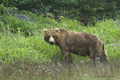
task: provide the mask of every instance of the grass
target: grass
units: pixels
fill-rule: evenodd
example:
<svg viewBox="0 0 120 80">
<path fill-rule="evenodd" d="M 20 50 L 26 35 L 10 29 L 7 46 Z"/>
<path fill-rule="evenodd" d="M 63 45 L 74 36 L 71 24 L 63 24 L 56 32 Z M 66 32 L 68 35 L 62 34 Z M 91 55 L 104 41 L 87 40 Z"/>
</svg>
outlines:
<svg viewBox="0 0 120 80">
<path fill-rule="evenodd" d="M 81 25 L 81 23 L 75 20 L 67 19 L 63 19 L 62 21 L 58 22 L 55 20 L 48 18 L 41 19 L 40 17 L 40 21 L 36 22 L 37 23 L 31 22 L 34 23 L 33 27 L 39 26 L 38 27 L 37 29 L 32 28 L 30 29 L 35 29 L 32 31 L 33 35 L 29 34 L 27 37 L 22 34 L 25 33 L 20 30 L 16 31 L 18 33 L 12 33 L 11 30 L 11 26 L 9 23 L 6 28 L 3 29 L 5 30 L 0 32 L 0 80 L 50 80 L 97 80 L 116 80 L 120 79 L 120 70 L 119 72 L 120 66 L 120 51 L 120 40 L 120 26 L 118 21 L 114 21 L 111 19 L 97 22 L 96 26 L 88 26 L 86 27 Z M 73 61 L 74 62 L 70 64 L 69 68 L 66 68 L 63 63 L 61 53 L 58 47 L 56 46 L 51 46 L 47 43 L 44 40 L 43 35 L 43 31 L 46 27 L 47 29 L 51 28 L 57 28 L 63 27 L 71 31 L 84 32 L 92 33 L 95 34 L 100 37 L 100 39 L 104 42 L 105 46 L 105 50 L 107 51 L 110 62 L 108 65 L 103 65 L 105 64 L 98 63 L 97 67 L 95 67 L 91 64 L 90 63 L 88 57 L 81 57 L 74 55 L 72 55 Z M 4 24 L 2 27 L 6 27 Z M 30 25 L 25 24 L 28 26 Z M 39 19 L 38 16 L 37 19 Z"/>
<path fill-rule="evenodd" d="M 90 80 L 88 79 L 93 80 L 118 80 L 120 78 L 120 74 L 118 73 L 120 73 L 119 68 L 120 70 L 120 64 L 116 63 L 120 61 L 116 61 L 106 66 L 102 64 L 100 64 L 96 67 L 95 67 L 89 63 L 85 64 L 86 63 L 74 63 L 70 65 L 69 69 L 64 67 L 63 65 L 59 63 L 57 64 L 52 63 L 51 65 L 47 65 L 39 63 L 40 64 L 27 64 L 22 62 L 14 64 L 9 65 L 7 64 L 2 65 L 1 70 L 0 68 L 1 76 L 0 74 L 1 80 L 9 80 L 7 79 L 12 80 L 54 80 L 52 79 L 57 80 Z M 69 72 L 70 69 L 70 74 Z"/>
</svg>

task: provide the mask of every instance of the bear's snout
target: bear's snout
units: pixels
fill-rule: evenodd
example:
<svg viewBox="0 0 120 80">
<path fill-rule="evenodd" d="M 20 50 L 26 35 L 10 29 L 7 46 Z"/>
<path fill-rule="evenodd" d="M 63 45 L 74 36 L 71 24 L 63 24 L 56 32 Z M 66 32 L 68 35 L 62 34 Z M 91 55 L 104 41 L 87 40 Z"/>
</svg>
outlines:
<svg viewBox="0 0 120 80">
<path fill-rule="evenodd" d="M 55 44 L 53 43 L 55 42 L 50 42 L 51 45 Z"/>
<path fill-rule="evenodd" d="M 51 36 L 49 40 L 50 44 L 53 45 L 54 43 L 54 38 Z"/>
</svg>

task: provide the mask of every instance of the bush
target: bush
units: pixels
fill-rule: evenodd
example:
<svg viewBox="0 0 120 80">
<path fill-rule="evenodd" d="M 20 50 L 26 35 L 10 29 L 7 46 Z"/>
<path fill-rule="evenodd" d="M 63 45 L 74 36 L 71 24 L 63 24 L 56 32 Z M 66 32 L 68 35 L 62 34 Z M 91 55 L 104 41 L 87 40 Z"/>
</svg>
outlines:
<svg viewBox="0 0 120 80">
<path fill-rule="evenodd" d="M 103 19 L 103 16 L 107 18 L 116 18 L 119 13 L 119 1 L 110 1 L 98 0 L 100 1 L 92 0 L 65 0 L 66 1 L 62 0 L 49 0 L 51 1 L 45 0 L 20 0 L 22 1 L 18 1 L 18 2 L 15 6 L 21 10 L 27 10 L 32 11 L 34 8 L 34 11 L 40 12 L 41 10 L 45 13 L 49 13 L 47 12 L 54 14 L 56 16 L 65 16 L 69 18 L 76 19 L 84 18 L 88 18 L 90 20 L 94 17 L 96 17 L 98 19 Z"/>
<path fill-rule="evenodd" d="M 1 26 L 3 27 L 0 27 L 0 30 L 3 31 L 6 29 L 8 29 L 13 33 L 19 32 L 18 31 L 22 33 L 22 34 L 29 35 L 29 32 L 31 35 L 32 31 L 33 31 L 39 26 L 36 24 L 40 24 L 37 22 L 41 22 L 42 18 L 43 15 L 41 13 L 41 16 L 37 17 L 35 17 L 36 15 L 30 12 L 25 12 L 27 11 L 20 12 L 16 10 L 18 9 L 15 9 L 11 8 L 13 9 L 8 8 L 10 9 L 5 9 L 2 16 L 0 16 L 0 22 L 1 20 L 0 25 Z M 38 20 L 40 21 L 37 21 Z"/>
</svg>

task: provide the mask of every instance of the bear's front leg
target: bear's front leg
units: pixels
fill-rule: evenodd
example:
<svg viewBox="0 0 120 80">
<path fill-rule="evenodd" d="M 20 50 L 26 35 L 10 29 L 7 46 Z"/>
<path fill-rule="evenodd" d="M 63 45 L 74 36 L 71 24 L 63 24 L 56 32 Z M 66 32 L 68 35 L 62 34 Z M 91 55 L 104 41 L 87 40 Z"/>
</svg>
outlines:
<svg viewBox="0 0 120 80">
<path fill-rule="evenodd" d="M 67 66 L 68 64 L 69 66 L 70 60 L 70 54 L 67 50 L 63 50 L 63 60 Z"/>
<path fill-rule="evenodd" d="M 62 62 L 63 60 L 63 51 L 64 50 L 60 49 L 62 54 Z"/>
</svg>

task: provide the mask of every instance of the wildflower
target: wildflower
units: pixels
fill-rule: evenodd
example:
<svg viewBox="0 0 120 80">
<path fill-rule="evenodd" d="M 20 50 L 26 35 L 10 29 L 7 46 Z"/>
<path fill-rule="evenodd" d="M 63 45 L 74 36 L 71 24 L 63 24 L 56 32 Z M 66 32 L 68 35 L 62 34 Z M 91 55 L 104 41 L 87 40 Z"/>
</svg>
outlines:
<svg viewBox="0 0 120 80">
<path fill-rule="evenodd" d="M 30 11 L 27 11 L 27 15 L 29 12 Z"/>
<path fill-rule="evenodd" d="M 41 9 L 40 12 L 40 14 L 44 11 Z"/>
<path fill-rule="evenodd" d="M 15 14 L 15 15 L 18 19 L 19 15 L 16 13 Z"/>
<path fill-rule="evenodd" d="M 36 16 L 35 18 L 35 22 L 37 22 Z"/>
<path fill-rule="evenodd" d="M 27 19 L 26 18 L 26 16 L 23 16 L 23 20 Z"/>
<path fill-rule="evenodd" d="M 29 22 L 31 22 L 31 18 L 30 17 Z"/>
<path fill-rule="evenodd" d="M 28 21 L 28 17 L 26 15 L 26 23 Z"/>
<path fill-rule="evenodd" d="M 28 22 L 27 24 L 29 25 L 31 23 Z"/>
<path fill-rule="evenodd" d="M 13 14 L 13 9 L 11 9 L 11 13 Z"/>
<path fill-rule="evenodd" d="M 21 14 L 21 18 L 23 18 L 23 14 Z"/>
<path fill-rule="evenodd" d="M 0 17 L 0 22 L 2 19 L 0 15 Z"/>
<path fill-rule="evenodd" d="M 31 9 L 34 10 L 34 8 Z"/>
<path fill-rule="evenodd" d="M 15 9 L 15 12 L 17 12 L 17 9 Z"/>
<path fill-rule="evenodd" d="M 46 18 L 46 14 L 45 13 L 43 17 Z"/>
<path fill-rule="evenodd" d="M 35 27 L 35 31 L 37 28 L 38 27 Z"/>
<path fill-rule="evenodd" d="M 5 10 L 3 10 L 3 13 L 5 13 Z"/>
<path fill-rule="evenodd" d="M 18 18 L 21 19 L 21 17 Z"/>
<path fill-rule="evenodd" d="M 34 51 L 30 50 L 31 53 L 34 53 L 32 52 Z"/>
<path fill-rule="evenodd" d="M 32 7 L 32 11 L 35 11 L 34 7 L 33 9 Z"/>
</svg>

